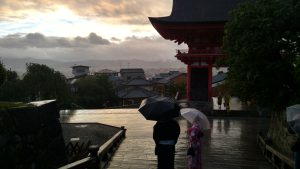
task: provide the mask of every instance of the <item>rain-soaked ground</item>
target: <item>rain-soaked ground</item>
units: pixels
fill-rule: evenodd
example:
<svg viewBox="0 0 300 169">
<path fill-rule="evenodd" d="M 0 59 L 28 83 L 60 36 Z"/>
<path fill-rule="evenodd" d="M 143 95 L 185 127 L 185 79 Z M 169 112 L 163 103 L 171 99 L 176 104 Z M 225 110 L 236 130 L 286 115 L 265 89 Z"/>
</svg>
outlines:
<svg viewBox="0 0 300 169">
<path fill-rule="evenodd" d="M 206 133 L 203 142 L 203 169 L 272 169 L 271 165 L 264 159 L 256 143 L 256 138 L 257 134 L 260 129 L 266 130 L 268 124 L 268 120 L 264 118 L 247 118 L 225 117 L 209 117 L 212 127 L 212 129 Z M 154 154 L 154 143 L 152 136 L 154 121 L 146 121 L 142 115 L 138 113 L 137 109 L 104 109 L 102 110 L 82 110 L 70 112 L 61 112 L 61 122 L 95 122 L 107 124 L 115 126 L 123 126 L 127 129 L 126 138 L 122 143 L 114 155 L 108 169 L 156 169 L 156 157 Z M 189 124 L 186 120 L 179 118 L 178 121 L 180 125 L 181 129 L 180 137 L 176 145 L 175 166 L 176 169 L 187 169 L 187 159 L 186 155 L 187 147 L 187 138 L 186 131 L 189 125 Z"/>
</svg>

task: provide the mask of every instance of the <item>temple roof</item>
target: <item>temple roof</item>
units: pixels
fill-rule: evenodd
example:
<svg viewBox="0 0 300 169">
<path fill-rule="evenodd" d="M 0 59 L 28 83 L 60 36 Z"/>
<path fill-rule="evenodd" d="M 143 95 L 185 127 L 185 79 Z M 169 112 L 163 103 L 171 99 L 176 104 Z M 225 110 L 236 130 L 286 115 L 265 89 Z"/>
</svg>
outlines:
<svg viewBox="0 0 300 169">
<path fill-rule="evenodd" d="M 124 89 L 120 91 L 119 90 L 117 94 L 119 98 L 127 99 L 134 98 L 146 98 L 151 97 L 156 95 L 158 94 L 152 91 L 147 90 L 141 87 L 134 87 L 136 88 Z"/>
<path fill-rule="evenodd" d="M 149 86 L 153 84 L 149 81 L 145 79 L 134 79 L 125 84 L 128 86 Z"/>
<path fill-rule="evenodd" d="M 224 22 L 228 21 L 229 17 L 229 12 L 233 9 L 240 3 L 244 1 L 245 0 L 173 0 L 173 6 L 172 11 L 170 16 L 164 17 L 149 17 L 150 21 L 152 22 L 154 21 L 159 22 L 173 22 L 194 23 L 199 23 L 220 22 Z"/>
</svg>

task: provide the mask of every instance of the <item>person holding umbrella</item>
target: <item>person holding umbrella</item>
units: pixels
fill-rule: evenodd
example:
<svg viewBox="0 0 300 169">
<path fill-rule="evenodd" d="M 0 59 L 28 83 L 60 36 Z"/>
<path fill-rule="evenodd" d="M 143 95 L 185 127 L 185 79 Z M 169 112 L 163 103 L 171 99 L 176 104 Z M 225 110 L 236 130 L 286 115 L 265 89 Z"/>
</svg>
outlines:
<svg viewBox="0 0 300 169">
<path fill-rule="evenodd" d="M 171 120 L 163 121 L 159 121 L 154 125 L 153 130 L 153 138 L 155 142 L 155 155 L 157 155 L 157 168 L 160 169 L 174 169 L 174 168 L 175 146 L 177 142 L 180 132 L 180 127 L 177 121 L 173 119 L 169 119 Z"/>
<path fill-rule="evenodd" d="M 189 137 L 189 149 L 187 154 L 188 156 L 188 168 L 191 169 L 202 169 L 202 143 L 201 141 L 204 134 L 203 135 L 203 130 L 211 129 L 210 128 L 210 124 L 207 118 L 203 113 L 196 109 L 192 108 L 184 108 L 180 110 L 182 116 L 186 119 L 191 123 L 192 123 L 192 127 L 189 128 L 187 132 Z"/>
<path fill-rule="evenodd" d="M 175 146 L 177 142 L 180 132 L 180 127 L 177 121 L 172 118 L 179 117 L 180 108 L 174 99 L 166 97 L 150 97 L 142 101 L 138 110 L 147 120 L 152 120 L 157 121 L 153 128 L 153 137 L 155 144 L 155 155 L 157 155 L 157 169 L 174 169 Z"/>
</svg>

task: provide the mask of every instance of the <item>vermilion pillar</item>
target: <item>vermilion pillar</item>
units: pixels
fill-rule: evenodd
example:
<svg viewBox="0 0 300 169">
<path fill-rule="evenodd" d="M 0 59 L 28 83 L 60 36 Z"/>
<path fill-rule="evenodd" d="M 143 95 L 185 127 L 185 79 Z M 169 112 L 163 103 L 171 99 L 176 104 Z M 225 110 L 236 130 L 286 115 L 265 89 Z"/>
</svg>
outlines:
<svg viewBox="0 0 300 169">
<path fill-rule="evenodd" d="M 190 100 L 191 100 L 191 85 L 190 87 L 191 79 L 191 67 L 188 63 L 187 70 L 187 81 L 186 85 L 187 95 L 187 99 Z"/>
<path fill-rule="evenodd" d="M 210 64 L 208 70 L 208 74 L 209 72 L 208 77 L 208 99 L 212 98 L 212 64 Z"/>
</svg>

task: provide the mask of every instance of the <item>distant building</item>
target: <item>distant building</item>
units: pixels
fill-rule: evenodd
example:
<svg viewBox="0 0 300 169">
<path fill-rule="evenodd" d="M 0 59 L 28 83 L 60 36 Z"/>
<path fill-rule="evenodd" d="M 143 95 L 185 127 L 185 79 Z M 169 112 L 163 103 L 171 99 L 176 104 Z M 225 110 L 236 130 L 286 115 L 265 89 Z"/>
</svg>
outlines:
<svg viewBox="0 0 300 169">
<path fill-rule="evenodd" d="M 98 76 L 105 75 L 109 77 L 114 76 L 112 77 L 117 77 L 118 76 L 118 72 L 116 71 L 115 71 L 108 69 L 103 69 L 101 70 L 94 73 L 94 74 Z"/>
<path fill-rule="evenodd" d="M 140 105 L 140 104 L 143 99 L 151 97 L 157 95 L 155 92 L 151 91 L 141 87 L 130 87 L 122 90 L 118 91 L 118 96 L 122 105 L 125 106 L 130 106 L 128 105 L 136 106 L 136 107 Z"/>
<path fill-rule="evenodd" d="M 121 69 L 120 72 L 120 77 L 122 81 L 122 84 L 118 91 L 118 96 L 120 100 L 120 103 L 124 106 L 130 106 L 128 105 L 134 106 L 138 106 L 141 102 L 143 99 L 157 95 L 157 93 L 153 92 L 153 83 L 145 78 L 145 73 L 143 69 L 141 68 L 136 68 L 134 69 Z"/>
<path fill-rule="evenodd" d="M 88 75 L 90 74 L 89 67 L 89 66 L 80 65 L 76 65 L 71 67 L 72 68 L 72 72 L 75 77 L 79 77 Z"/>
<path fill-rule="evenodd" d="M 158 81 L 165 78 L 169 77 L 170 75 L 179 73 L 179 71 L 170 71 L 167 73 L 161 73 L 156 75 L 151 78 L 152 81 Z"/>
<path fill-rule="evenodd" d="M 135 79 L 131 80 L 125 83 L 125 86 L 128 88 L 134 88 L 138 87 L 143 88 L 147 90 L 152 91 L 153 89 L 153 83 L 151 81 L 144 79 Z"/>
<path fill-rule="evenodd" d="M 135 79 L 146 79 L 145 77 L 145 73 L 143 69 L 141 68 L 134 68 L 130 69 L 120 69 L 120 75 L 122 80 L 125 81 L 129 81 Z"/>
<path fill-rule="evenodd" d="M 184 84 L 186 81 L 187 77 L 186 73 L 184 73 L 177 71 L 171 71 L 168 73 L 162 73 L 153 77 L 152 80 L 154 84 L 153 89 L 155 92 L 162 96 L 166 96 L 166 89 L 169 85 L 174 84 Z M 182 95 L 184 93 L 181 93 L 181 97 L 181 98 L 185 98 L 185 95 Z"/>
<path fill-rule="evenodd" d="M 118 96 L 122 105 L 124 106 L 133 105 L 138 106 L 141 102 L 143 99 L 157 95 L 153 90 L 153 83 L 150 81 L 145 79 L 144 69 L 121 69 L 120 71 L 121 79 L 123 79 L 123 82 L 122 89 L 118 91 Z"/>
</svg>

